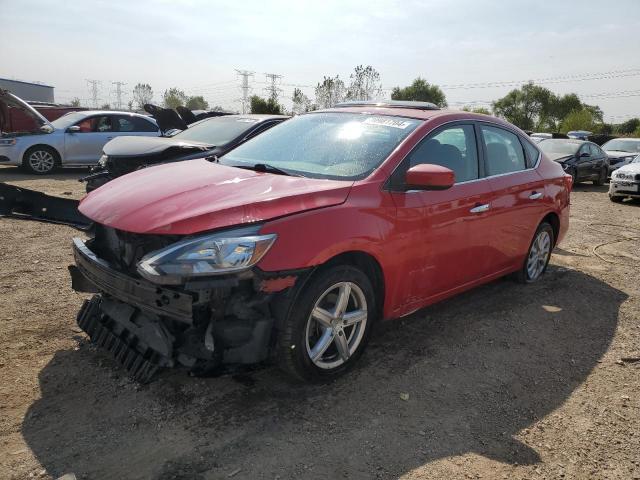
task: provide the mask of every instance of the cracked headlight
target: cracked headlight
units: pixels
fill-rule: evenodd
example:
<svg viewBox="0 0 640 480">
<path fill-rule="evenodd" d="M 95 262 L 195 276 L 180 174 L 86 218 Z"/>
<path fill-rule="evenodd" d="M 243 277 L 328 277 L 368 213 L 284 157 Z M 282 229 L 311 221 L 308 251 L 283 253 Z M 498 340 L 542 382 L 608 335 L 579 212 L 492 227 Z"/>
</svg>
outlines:
<svg viewBox="0 0 640 480">
<path fill-rule="evenodd" d="M 138 272 L 145 278 L 155 283 L 162 284 L 179 284 L 190 278 L 205 277 L 238 272 L 249 269 L 259 261 L 270 248 L 276 239 L 276 234 L 258 235 L 260 226 L 254 226 L 190 238 L 171 245 L 163 249 L 152 252 L 144 256 L 137 265 Z"/>
<path fill-rule="evenodd" d="M 107 159 L 108 161 L 108 156 L 104 154 L 99 158 L 98 165 L 104 168 L 106 165 Z"/>
</svg>

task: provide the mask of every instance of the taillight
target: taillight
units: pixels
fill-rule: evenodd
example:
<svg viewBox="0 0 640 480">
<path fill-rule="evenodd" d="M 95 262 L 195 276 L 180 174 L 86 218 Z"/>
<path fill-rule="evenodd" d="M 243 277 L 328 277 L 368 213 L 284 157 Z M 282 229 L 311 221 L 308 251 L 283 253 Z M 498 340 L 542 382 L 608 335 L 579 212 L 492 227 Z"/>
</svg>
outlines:
<svg viewBox="0 0 640 480">
<path fill-rule="evenodd" d="M 565 174 L 564 177 L 565 185 L 569 193 L 570 192 L 572 191 L 573 183 L 573 178 L 571 175 Z"/>
</svg>

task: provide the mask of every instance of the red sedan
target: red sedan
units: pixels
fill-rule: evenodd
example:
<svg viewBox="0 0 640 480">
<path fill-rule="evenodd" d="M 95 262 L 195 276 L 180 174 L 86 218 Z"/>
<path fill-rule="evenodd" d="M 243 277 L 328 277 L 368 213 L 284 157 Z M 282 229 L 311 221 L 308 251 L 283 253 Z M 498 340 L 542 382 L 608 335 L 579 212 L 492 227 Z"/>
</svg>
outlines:
<svg viewBox="0 0 640 480">
<path fill-rule="evenodd" d="M 430 304 L 510 273 L 525 284 L 541 279 L 552 251 L 567 231 L 571 180 L 558 163 L 548 160 L 521 130 L 495 117 L 441 109 L 425 102 L 358 103 L 297 116 L 250 140 L 219 159 L 202 159 L 152 167 L 118 178 L 88 195 L 80 204 L 80 211 L 95 222 L 93 239 L 73 241 L 76 265 L 71 268 L 74 289 L 97 293 L 78 313 L 78 323 L 94 341 L 108 349 L 137 379 L 147 382 L 158 368 L 181 366 L 200 372 L 227 366 L 272 360 L 299 379 L 316 380 L 331 378 L 349 369 L 362 354 L 375 321 L 402 317 Z"/>
</svg>

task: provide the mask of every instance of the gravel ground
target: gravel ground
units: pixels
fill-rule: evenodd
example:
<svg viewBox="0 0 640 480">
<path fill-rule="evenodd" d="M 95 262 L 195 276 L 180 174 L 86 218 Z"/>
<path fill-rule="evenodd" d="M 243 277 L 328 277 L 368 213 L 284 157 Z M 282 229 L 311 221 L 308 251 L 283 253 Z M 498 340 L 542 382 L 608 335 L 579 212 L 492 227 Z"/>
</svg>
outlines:
<svg viewBox="0 0 640 480">
<path fill-rule="evenodd" d="M 84 297 L 71 291 L 66 266 L 72 262 L 70 240 L 79 233 L 69 227 L 8 219 L 0 219 L 0 479 L 53 478 L 72 471 L 80 479 L 209 479 L 370 478 L 437 479 L 475 478 L 536 479 L 640 479 L 640 362 L 628 361 L 640 356 L 640 202 L 613 204 L 608 199 L 605 187 L 578 185 L 573 193 L 571 231 L 555 253 L 544 281 L 527 287 L 502 279 L 399 320 L 380 325 L 358 367 L 348 376 L 323 387 L 293 384 L 275 368 L 263 368 L 249 374 L 214 378 L 191 378 L 180 372 L 169 372 L 148 386 L 135 385 L 108 357 L 92 347 L 75 324 L 75 315 Z M 3 166 L 0 180 L 53 194 L 81 197 L 77 171 L 39 179 Z"/>
</svg>

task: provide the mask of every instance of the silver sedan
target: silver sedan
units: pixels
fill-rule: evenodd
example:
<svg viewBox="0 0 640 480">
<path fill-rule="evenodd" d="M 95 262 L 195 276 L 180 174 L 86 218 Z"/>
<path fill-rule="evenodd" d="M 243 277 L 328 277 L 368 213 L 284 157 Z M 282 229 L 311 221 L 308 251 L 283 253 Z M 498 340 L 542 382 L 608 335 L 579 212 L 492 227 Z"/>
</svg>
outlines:
<svg viewBox="0 0 640 480">
<path fill-rule="evenodd" d="M 0 133 L 0 165 L 18 165 L 35 174 L 47 174 L 59 166 L 86 166 L 96 164 L 102 155 L 102 149 L 107 142 L 118 136 L 160 136 L 160 131 L 154 119 L 136 113 L 113 111 L 83 111 L 71 112 L 51 122 L 47 121 L 43 116 L 24 101 L 7 92 L 0 92 L 0 102 L 4 107 L 19 108 L 34 119 L 37 127 L 36 131 Z"/>
</svg>

